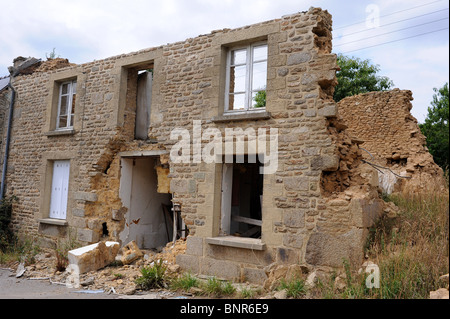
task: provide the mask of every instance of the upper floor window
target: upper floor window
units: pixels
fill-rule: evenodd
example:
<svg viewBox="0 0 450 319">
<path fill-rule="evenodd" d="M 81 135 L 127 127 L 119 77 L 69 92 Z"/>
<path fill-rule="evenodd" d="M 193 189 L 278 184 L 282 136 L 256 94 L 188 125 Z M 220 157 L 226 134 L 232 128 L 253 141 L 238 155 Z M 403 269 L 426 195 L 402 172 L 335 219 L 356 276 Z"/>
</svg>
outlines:
<svg viewBox="0 0 450 319">
<path fill-rule="evenodd" d="M 229 50 L 227 58 L 227 72 L 225 106 L 225 111 L 250 111 L 260 109 L 265 107 L 266 101 L 267 69 L 267 61 L 268 51 L 266 43 L 259 43 Z"/>
<path fill-rule="evenodd" d="M 74 118 L 76 101 L 76 92 L 77 82 L 75 80 L 61 83 L 59 89 L 58 110 L 56 126 L 56 129 L 68 129 L 73 127 Z"/>
</svg>

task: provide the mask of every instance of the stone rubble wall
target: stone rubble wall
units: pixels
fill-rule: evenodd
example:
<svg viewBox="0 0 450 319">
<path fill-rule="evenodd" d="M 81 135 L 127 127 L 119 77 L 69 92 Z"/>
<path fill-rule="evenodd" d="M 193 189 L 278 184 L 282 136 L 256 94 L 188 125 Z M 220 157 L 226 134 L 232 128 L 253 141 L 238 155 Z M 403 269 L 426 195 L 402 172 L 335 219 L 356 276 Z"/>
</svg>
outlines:
<svg viewBox="0 0 450 319">
<path fill-rule="evenodd" d="M 409 113 L 413 105 L 409 102 L 413 100 L 412 91 L 395 89 L 387 92 L 373 92 L 345 98 L 338 103 L 339 113 L 347 127 L 350 135 L 363 141 L 362 147 L 370 153 L 363 151 L 364 160 L 389 168 L 398 175 L 410 177 L 409 179 L 400 178 L 385 169 L 380 169 L 384 174 L 379 174 L 381 186 L 386 193 L 399 192 L 418 192 L 425 191 L 430 192 L 442 190 L 445 184 L 442 170 L 434 161 L 426 146 L 426 137 L 421 133 L 417 120 Z"/>
</svg>

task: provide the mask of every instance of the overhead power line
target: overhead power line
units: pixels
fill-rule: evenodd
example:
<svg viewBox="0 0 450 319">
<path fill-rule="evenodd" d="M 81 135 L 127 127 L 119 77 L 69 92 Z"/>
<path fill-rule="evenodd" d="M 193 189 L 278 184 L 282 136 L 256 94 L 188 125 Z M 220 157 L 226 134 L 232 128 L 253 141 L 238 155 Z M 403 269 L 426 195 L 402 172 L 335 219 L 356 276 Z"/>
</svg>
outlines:
<svg viewBox="0 0 450 319">
<path fill-rule="evenodd" d="M 380 16 L 380 18 L 389 16 L 404 12 L 412 10 L 418 8 L 430 5 L 436 3 L 444 1 L 442 0 L 439 0 L 435 1 L 424 4 L 406 9 L 398 11 L 388 14 Z M 366 20 L 362 20 L 362 21 L 351 24 L 345 26 L 334 28 L 334 30 L 337 30 L 349 27 L 355 25 L 366 22 Z"/>
<path fill-rule="evenodd" d="M 402 41 L 408 39 L 414 38 L 425 35 L 450 29 L 448 27 L 428 32 L 423 33 L 412 36 L 407 37 L 399 39 L 386 42 L 382 43 L 357 49 L 344 52 L 342 52 L 342 54 L 346 54 L 348 53 L 362 50 L 375 47 L 384 45 L 396 42 Z"/>
<path fill-rule="evenodd" d="M 440 12 L 445 11 L 450 9 L 448 8 L 444 8 L 446 9 L 443 9 L 420 15 L 408 18 L 385 24 L 379 27 L 380 28 L 406 21 L 412 20 L 417 18 L 429 15 Z M 369 31 L 374 29 L 366 29 L 362 30 L 351 33 L 346 34 L 341 37 L 344 37 L 360 33 Z"/>
<path fill-rule="evenodd" d="M 363 38 L 365 39 L 360 39 L 344 43 L 341 43 L 333 46 L 336 47 L 341 46 L 353 43 L 359 42 L 365 40 L 374 38 L 402 31 L 425 25 L 438 22 L 440 21 L 449 19 L 449 17 L 445 17 L 447 18 L 444 18 L 428 22 L 412 26 L 384 33 L 368 37 Z"/>
</svg>

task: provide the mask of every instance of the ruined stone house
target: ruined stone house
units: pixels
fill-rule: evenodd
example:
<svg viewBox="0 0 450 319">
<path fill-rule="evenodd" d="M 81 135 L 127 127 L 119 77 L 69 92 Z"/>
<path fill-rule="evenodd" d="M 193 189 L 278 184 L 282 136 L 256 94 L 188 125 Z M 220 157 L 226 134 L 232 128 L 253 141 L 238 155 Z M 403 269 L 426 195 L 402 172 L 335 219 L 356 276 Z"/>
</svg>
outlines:
<svg viewBox="0 0 450 319">
<path fill-rule="evenodd" d="M 115 240 L 124 245 L 133 240 L 142 248 L 149 249 L 161 246 L 176 237 L 187 237 L 187 250 L 176 259 L 182 268 L 197 273 L 260 283 L 267 278 L 267 267 L 273 265 L 301 265 L 307 267 L 340 267 L 344 258 L 356 263 L 361 261 L 368 229 L 383 211 L 385 203 L 379 198 L 377 170 L 362 161 L 361 142 L 347 134 L 344 123 L 337 116 L 337 106 L 332 97 L 336 80 L 336 55 L 331 53 L 332 16 L 326 11 L 312 7 L 307 11 L 236 29 L 223 29 L 175 43 L 78 65 L 59 58 L 47 61 L 19 59 L 11 70 L 11 84 L 16 93 L 11 128 L 11 138 L 5 184 L 7 196 L 15 195 L 18 199 L 13 206 L 13 227 L 18 233 L 38 237 L 42 244 L 52 244 L 56 239 L 75 236 L 78 241 L 87 244 L 105 240 Z M 245 135 L 245 150 L 214 149 L 214 161 L 208 162 L 196 159 L 194 149 L 204 149 L 213 138 L 204 132 L 215 132 L 214 137 L 224 142 L 229 130 L 248 132 L 253 129 L 259 136 Z M 277 168 L 273 173 L 259 174 L 266 160 L 259 151 L 263 145 L 268 150 L 276 144 Z M 174 155 L 183 155 L 184 148 L 177 148 L 184 137 L 189 137 L 187 161 L 174 160 Z M 257 106 L 256 98 L 260 91 L 266 94 L 265 102 Z M 173 139 L 174 128 L 183 133 Z M 196 137 L 196 126 L 200 126 L 202 134 Z M 271 135 L 271 129 L 277 129 L 278 135 Z"/>
</svg>

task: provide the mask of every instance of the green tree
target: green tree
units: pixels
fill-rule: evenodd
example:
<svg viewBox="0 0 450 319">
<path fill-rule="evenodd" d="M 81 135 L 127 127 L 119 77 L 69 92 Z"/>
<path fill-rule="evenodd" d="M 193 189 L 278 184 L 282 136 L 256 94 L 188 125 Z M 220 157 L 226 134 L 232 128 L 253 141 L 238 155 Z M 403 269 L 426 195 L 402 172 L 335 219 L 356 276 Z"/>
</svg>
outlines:
<svg viewBox="0 0 450 319">
<path fill-rule="evenodd" d="M 371 64 L 370 60 L 362 60 L 358 58 L 345 56 L 341 54 L 338 54 L 337 59 L 337 63 L 341 69 L 337 73 L 338 84 L 335 88 L 334 99 L 337 102 L 346 97 L 349 96 L 375 91 L 382 91 L 390 89 L 394 84 L 388 77 L 376 75 L 380 70 L 380 66 Z"/>
<path fill-rule="evenodd" d="M 254 98 L 252 99 L 256 102 L 254 106 L 256 108 L 265 107 L 266 105 L 266 90 L 260 90 L 262 91 L 258 91 Z"/>
<path fill-rule="evenodd" d="M 435 162 L 443 168 L 448 169 L 449 161 L 449 96 L 448 81 L 441 89 L 434 88 L 435 93 L 433 96 L 433 100 L 430 107 L 428 107 L 428 113 L 424 123 L 420 125 L 421 131 L 426 137 L 428 149 L 433 156 Z"/>
</svg>

